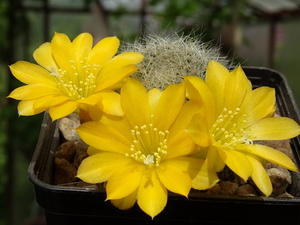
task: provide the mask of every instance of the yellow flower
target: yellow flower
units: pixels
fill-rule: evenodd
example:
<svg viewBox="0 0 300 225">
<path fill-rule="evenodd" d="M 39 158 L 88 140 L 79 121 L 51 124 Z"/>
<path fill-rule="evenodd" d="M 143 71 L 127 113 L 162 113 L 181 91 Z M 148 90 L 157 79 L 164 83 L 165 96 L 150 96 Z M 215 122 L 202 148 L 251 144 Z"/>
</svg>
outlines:
<svg viewBox="0 0 300 225">
<path fill-rule="evenodd" d="M 290 139 L 300 134 L 300 127 L 296 122 L 289 118 L 281 117 L 272 117 L 275 109 L 275 89 L 267 87 L 262 87 L 252 90 L 252 86 L 240 66 L 231 72 L 217 62 L 211 61 L 208 66 L 207 70 L 206 81 L 193 76 L 189 76 L 185 77 L 185 81 L 189 99 L 204 105 L 201 112 L 193 117 L 186 131 L 199 147 L 197 156 L 206 157 L 207 165 L 209 170 L 219 172 L 224 168 L 225 164 L 234 172 L 246 181 L 250 176 L 260 190 L 268 197 L 272 191 L 272 186 L 269 178 L 263 166 L 264 161 L 270 161 L 288 169 L 294 171 L 298 170 L 290 158 L 281 152 L 266 146 L 260 145 L 254 142 L 260 140 L 277 140 Z"/>
<path fill-rule="evenodd" d="M 34 64 L 24 61 L 20 61 L 10 66 L 11 71 L 16 78 L 27 85 L 15 89 L 8 97 L 23 101 L 21 101 L 18 106 L 19 115 L 34 115 L 49 109 L 50 116 L 54 120 L 64 117 L 78 109 L 78 108 L 88 112 L 93 116 L 97 116 L 99 107 L 105 113 L 116 115 L 123 115 L 119 105 L 119 95 L 113 91 L 123 79 L 127 77 L 137 70 L 136 64 L 142 61 L 143 57 L 140 53 L 129 52 L 120 54 L 114 57 L 117 52 L 119 45 L 119 39 L 115 37 L 108 37 L 103 39 L 92 48 L 93 39 L 91 35 L 87 33 L 83 33 L 79 35 L 71 42 L 65 34 L 55 33 L 51 43 L 48 42 L 41 45 L 33 54 L 35 60 L 39 65 Z"/>
<path fill-rule="evenodd" d="M 191 187 L 196 185 L 209 187 L 214 185 L 218 180 L 217 176 L 207 175 L 207 171 L 199 172 L 203 164 L 204 160 L 197 158 L 186 157 L 194 150 L 194 143 L 187 135 L 184 130 L 193 115 L 193 111 L 198 106 L 192 102 L 185 103 L 185 88 L 183 83 L 170 85 L 163 91 L 152 89 L 148 92 L 140 82 L 129 77 L 121 89 L 121 105 L 125 116 L 120 118 L 103 117 L 100 122 L 93 121 L 82 124 L 77 130 L 82 139 L 90 146 L 88 152 L 91 156 L 85 159 L 79 167 L 77 176 L 84 181 L 90 183 L 100 183 L 108 181 L 106 186 L 107 198 L 117 207 L 121 209 L 127 209 L 133 206 L 136 201 L 140 208 L 153 218 L 165 208 L 167 201 L 167 190 L 184 196 L 188 195 Z M 214 179 L 208 181 L 208 177 Z"/>
</svg>

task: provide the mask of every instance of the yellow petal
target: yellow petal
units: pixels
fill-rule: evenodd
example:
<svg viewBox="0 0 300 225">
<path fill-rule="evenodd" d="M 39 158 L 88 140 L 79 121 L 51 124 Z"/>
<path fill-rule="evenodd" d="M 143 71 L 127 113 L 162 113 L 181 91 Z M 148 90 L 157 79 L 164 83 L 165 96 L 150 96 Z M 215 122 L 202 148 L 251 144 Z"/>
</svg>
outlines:
<svg viewBox="0 0 300 225">
<path fill-rule="evenodd" d="M 203 162 L 203 160 L 198 158 L 195 158 L 187 156 L 182 156 L 184 157 L 179 157 L 173 158 L 170 160 L 168 160 L 168 164 L 174 166 L 183 171 L 185 171 L 189 173 L 191 178 L 193 177 L 193 173 L 195 175 L 198 171 Z"/>
<path fill-rule="evenodd" d="M 169 130 L 169 134 L 168 138 L 171 139 L 178 133 L 178 131 L 186 129 L 192 118 L 195 114 L 197 114 L 201 112 L 201 107 L 198 102 L 190 100 L 184 104 L 177 118 L 174 122 Z"/>
<path fill-rule="evenodd" d="M 206 147 L 212 144 L 212 142 L 208 125 L 207 126 L 207 122 L 203 116 L 199 114 L 195 115 L 194 115 L 188 127 L 187 127 L 186 131 L 190 138 L 198 145 L 202 147 Z"/>
<path fill-rule="evenodd" d="M 253 170 L 251 177 L 254 182 L 256 185 L 265 196 L 267 197 L 270 195 L 271 195 L 273 189 L 272 184 L 268 175 L 265 169 L 262 164 L 256 157 L 249 155 L 247 155 L 247 157 L 250 162 L 252 166 Z"/>
<path fill-rule="evenodd" d="M 194 147 L 195 145 L 193 141 L 188 136 L 184 130 L 181 130 L 177 132 L 175 136 L 171 139 L 168 138 L 168 144 L 167 142 L 168 149 L 167 154 L 165 157 L 165 159 L 170 159 L 175 157 L 182 156 L 190 154 L 194 151 Z"/>
<path fill-rule="evenodd" d="M 40 98 L 45 96 L 52 95 L 57 95 L 62 94 L 59 90 L 51 86 L 46 85 L 42 84 L 30 84 L 28 85 L 22 86 L 12 91 L 8 97 L 11 98 L 13 98 L 19 100 L 31 100 Z"/>
<path fill-rule="evenodd" d="M 78 128 L 76 130 L 83 141 L 89 145 L 102 150 L 107 151 L 115 152 L 123 154 L 126 154 L 129 150 L 131 144 L 132 144 L 130 140 L 127 139 L 128 135 L 124 135 L 123 132 L 129 132 L 130 134 L 130 129 L 123 131 L 125 130 L 118 130 L 118 127 L 114 127 L 97 122 L 92 121 L 94 122 L 87 122 L 83 124 Z"/>
<path fill-rule="evenodd" d="M 9 67 L 12 73 L 17 79 L 26 84 L 45 84 L 50 86 L 56 86 L 57 84 L 53 76 L 50 75 L 48 71 L 38 65 L 23 61 L 19 61 Z"/>
<path fill-rule="evenodd" d="M 132 140 L 131 127 L 126 118 L 122 117 L 115 116 L 104 114 L 99 121 L 101 123 L 105 124 L 110 127 L 113 127 L 117 128 L 120 133 L 129 140 Z"/>
<path fill-rule="evenodd" d="M 65 96 L 60 96 L 62 95 L 57 96 L 53 96 L 51 95 L 49 96 L 45 96 L 35 100 L 34 101 L 33 107 L 36 108 L 48 108 L 52 106 L 59 105 L 66 101 L 70 100 L 69 97 Z"/>
<path fill-rule="evenodd" d="M 259 121 L 255 123 L 249 127 L 249 132 L 251 136 L 250 138 L 253 140 L 283 140 L 292 138 L 299 135 L 300 133 L 300 126 L 293 120 L 289 118 L 283 117 L 273 117 L 271 118 L 266 118 Z"/>
<path fill-rule="evenodd" d="M 143 174 L 146 169 L 146 166 L 142 164 L 136 162 L 134 165 L 129 166 L 120 168 L 115 171 L 110 177 L 106 185 L 107 199 L 120 199 L 125 197 L 129 195 L 137 189 L 140 184 L 140 181 Z"/>
<path fill-rule="evenodd" d="M 201 147 L 197 145 L 195 145 L 195 147 L 194 151 L 191 155 L 194 157 L 200 158 L 202 159 L 206 159 L 208 154 L 208 150 L 211 149 L 209 148 L 214 146 L 206 147 Z"/>
<path fill-rule="evenodd" d="M 204 103 L 205 99 L 203 99 L 202 94 L 208 93 L 210 93 L 210 89 L 209 88 L 204 80 L 196 76 L 186 76 L 182 78 L 184 78 L 184 82 L 187 90 L 187 98 L 190 100 L 196 100 L 202 103 L 203 101 Z M 212 94 L 210 97 L 210 100 L 213 100 Z M 202 90 L 205 89 L 203 92 L 200 90 Z"/>
<path fill-rule="evenodd" d="M 224 89 L 225 94 L 224 97 L 224 107 L 228 109 L 232 109 L 239 108 L 241 104 L 244 100 L 247 94 L 251 92 L 252 90 L 252 85 L 248 78 L 246 76 L 241 67 L 239 66 L 227 75 L 227 77 Z"/>
<path fill-rule="evenodd" d="M 101 153 L 105 152 L 92 146 L 89 146 L 87 150 L 88 155 L 92 155 L 100 153 Z"/>
<path fill-rule="evenodd" d="M 85 104 L 79 104 L 78 108 L 80 108 L 80 113 L 81 111 L 80 118 L 83 121 L 81 122 L 95 121 L 99 121 L 104 114 L 102 110 L 96 105 L 97 106 L 93 106 Z"/>
<path fill-rule="evenodd" d="M 30 100 L 28 101 L 23 101 L 19 102 L 18 107 L 18 114 L 24 116 L 29 116 L 38 114 L 48 109 L 49 108 L 35 108 L 34 106 L 35 100 Z"/>
<path fill-rule="evenodd" d="M 95 93 L 97 94 L 93 94 L 82 100 L 81 100 L 76 101 L 81 104 L 85 104 L 93 106 L 97 104 L 98 102 L 102 100 L 103 96 L 102 98 L 101 93 Z"/>
<path fill-rule="evenodd" d="M 101 183 L 107 181 L 114 172 L 120 168 L 128 166 L 133 163 L 132 162 L 132 158 L 128 157 L 126 157 L 123 155 L 115 153 L 108 152 L 105 152 L 101 153 L 95 154 L 84 159 L 78 168 L 77 177 L 86 182 L 94 184 L 95 183 Z"/>
<path fill-rule="evenodd" d="M 297 171 L 297 167 L 296 166 L 288 156 L 283 153 L 279 151 L 274 149 L 267 146 L 259 145 L 249 145 L 244 149 L 240 149 L 242 150 L 252 154 L 260 157 L 274 163 L 279 165 L 283 167 L 293 171 Z"/>
<path fill-rule="evenodd" d="M 101 70 L 101 74 L 108 74 L 114 71 L 115 70 L 131 64 L 136 64 L 142 61 L 144 57 L 143 55 L 137 52 L 126 52 L 116 56 L 106 64 L 104 66 Z"/>
<path fill-rule="evenodd" d="M 229 71 L 223 65 L 216 61 L 212 60 L 211 60 L 208 65 L 206 73 L 206 82 L 210 89 L 213 94 L 215 103 L 216 110 L 216 114 L 219 115 L 221 111 L 222 111 L 224 107 L 224 103 L 225 95 L 229 93 L 224 92 L 226 80 L 229 74 Z"/>
<path fill-rule="evenodd" d="M 99 94 L 102 98 L 102 99 L 97 105 L 102 111 L 110 115 L 118 116 L 122 116 L 124 115 L 123 111 L 121 107 L 120 95 L 117 93 L 113 91 L 108 91 L 104 92 L 100 92 Z"/>
<path fill-rule="evenodd" d="M 179 168 L 171 162 L 172 163 L 168 163 L 173 160 L 164 160 L 156 169 L 159 178 L 163 185 L 169 190 L 174 193 L 180 194 L 186 197 L 187 197 L 191 188 L 192 183 L 189 174 L 185 171 Z"/>
<path fill-rule="evenodd" d="M 103 66 L 105 64 L 117 53 L 120 42 L 118 38 L 116 37 L 107 37 L 105 38 L 104 38 L 97 43 L 90 52 L 88 58 L 86 62 L 86 64 L 91 65 L 95 65 L 93 64 L 99 65 L 99 69 L 101 69 Z"/>
<path fill-rule="evenodd" d="M 72 71 L 70 65 L 70 60 L 75 60 L 75 55 L 73 46 L 68 36 L 62 33 L 58 33 L 56 32 L 53 37 L 51 43 L 51 48 L 53 56 L 54 59 L 58 67 L 64 70 L 68 71 L 68 74 L 72 74 Z"/>
<path fill-rule="evenodd" d="M 138 69 L 136 65 L 129 65 L 119 68 L 117 68 L 109 73 L 105 73 L 105 74 L 100 71 L 96 84 L 97 85 L 94 91 L 94 92 L 98 92 L 107 89 L 107 88 L 112 89 L 113 86 L 120 82 L 124 79 L 129 76 L 133 73 Z"/>
<path fill-rule="evenodd" d="M 150 111 L 149 107 L 148 96 L 146 89 L 140 82 L 134 79 L 130 78 L 128 78 L 124 84 L 121 90 L 121 104 L 123 111 L 132 127 L 137 126 L 142 126 L 146 124 L 149 124 L 150 120 L 150 114 L 149 116 Z"/>
<path fill-rule="evenodd" d="M 198 168 L 198 170 L 196 174 L 193 174 L 192 179 L 192 186 L 194 189 L 201 190 L 206 190 L 214 186 L 219 180 L 219 179 L 216 172 L 212 170 L 209 169 L 207 160 L 197 159 L 200 161 L 197 166 Z"/>
<path fill-rule="evenodd" d="M 183 105 L 185 98 L 185 88 L 183 83 L 179 83 L 181 84 L 173 84 L 167 87 L 162 93 L 158 103 L 157 106 L 154 116 L 154 120 L 153 125 L 159 130 L 168 130 L 174 121 L 177 117 Z"/>
<path fill-rule="evenodd" d="M 217 175 L 215 171 L 213 170 L 208 169 L 207 160 L 202 159 L 198 158 L 188 157 L 178 157 L 168 161 L 169 164 L 171 164 L 184 171 L 187 171 L 189 175 L 192 180 L 192 187 L 199 190 L 205 190 L 214 186 L 219 180 Z"/>
<path fill-rule="evenodd" d="M 76 79 L 80 79 L 85 80 L 89 69 L 87 71 L 87 68 L 91 66 L 94 68 L 90 72 L 96 75 L 100 68 L 94 64 L 87 64 L 86 61 L 92 48 L 93 42 L 93 38 L 91 34 L 87 33 L 81 33 L 73 40 L 70 47 L 71 47 L 70 51 L 73 51 L 74 55 L 73 58 L 70 58 L 68 63 L 68 67 L 69 74 L 65 75 L 70 77 L 68 78 L 71 80 L 75 79 L 72 77 L 74 73 L 78 74 L 78 78 L 74 78 Z M 70 67 L 74 68 L 70 71 L 69 69 Z"/>
<path fill-rule="evenodd" d="M 153 218 L 163 210 L 166 205 L 167 201 L 167 191 L 165 187 L 163 186 L 158 177 L 154 168 L 149 168 L 149 169 L 145 171 L 144 175 L 142 177 L 140 185 L 138 189 L 137 198 L 137 202 L 140 208 L 147 214 Z"/>
<path fill-rule="evenodd" d="M 148 91 L 148 97 L 150 108 L 150 114 L 153 115 L 155 114 L 155 110 L 157 107 L 157 105 L 161 96 L 162 93 L 163 92 L 156 88 L 154 88 Z"/>
<path fill-rule="evenodd" d="M 51 43 L 47 42 L 40 46 L 34 51 L 33 56 L 36 62 L 43 67 L 49 71 L 52 71 L 52 68 L 58 70 L 57 64 L 56 63 L 53 57 L 52 52 Z"/>
<path fill-rule="evenodd" d="M 245 113 L 247 116 L 247 124 L 251 125 L 252 124 L 265 117 L 269 115 L 274 109 L 276 99 L 275 98 L 275 90 L 274 88 L 266 87 L 261 87 L 254 90 L 250 93 L 247 96 L 242 106 L 241 107 L 241 112 Z"/>
<path fill-rule="evenodd" d="M 211 115 L 207 118 L 207 123 L 208 123 L 210 127 L 215 121 L 215 105 L 213 95 L 209 87 L 206 83 L 205 81 L 198 77 L 194 76 L 186 76 L 185 78 L 184 76 L 187 92 L 188 98 L 191 100 L 196 100 L 199 104 L 199 108 L 201 107 L 203 111 L 203 114 Z"/>
<path fill-rule="evenodd" d="M 117 90 L 121 88 L 125 82 L 127 78 L 126 76 L 126 78 L 117 83 L 114 84 L 108 87 L 110 88 L 107 89 L 113 90 Z M 100 88 L 97 90 L 102 90 L 102 88 Z"/>
<path fill-rule="evenodd" d="M 90 118 L 95 121 L 99 121 L 105 112 L 106 113 L 111 115 L 122 116 L 123 112 L 120 105 L 120 95 L 115 92 L 111 91 L 107 91 L 105 92 L 100 92 L 89 96 L 85 99 L 81 100 L 78 100 L 77 103 L 79 103 L 79 108 L 80 108 L 87 112 Z"/>
<path fill-rule="evenodd" d="M 206 157 L 207 164 L 209 171 L 221 172 L 224 168 L 225 167 L 225 163 L 222 159 L 219 154 L 219 151 L 217 146 L 211 146 L 208 148 L 207 159 Z"/>
<path fill-rule="evenodd" d="M 136 202 L 137 190 L 139 189 L 136 189 L 136 190 L 127 196 L 121 199 L 112 199 L 111 202 L 114 206 L 122 210 L 126 210 L 131 208 L 135 203 Z"/>
<path fill-rule="evenodd" d="M 74 101 L 67 101 L 60 104 L 61 105 L 51 106 L 49 109 L 49 114 L 53 121 L 64 117 L 67 116 L 75 111 L 78 107 L 77 103 Z"/>
<path fill-rule="evenodd" d="M 77 64 L 77 68 L 80 68 L 80 62 L 85 60 L 86 56 L 87 58 L 92 48 L 93 42 L 93 38 L 91 34 L 87 33 L 81 33 L 72 41 L 73 49 L 74 47 L 74 52 L 76 52 L 76 57 L 75 61 L 79 64 Z"/>
<path fill-rule="evenodd" d="M 227 166 L 235 173 L 239 176 L 246 182 L 251 175 L 252 173 L 252 167 L 248 159 L 245 154 L 242 153 L 234 150 L 229 150 L 219 149 L 219 154 L 222 159 Z"/>
</svg>

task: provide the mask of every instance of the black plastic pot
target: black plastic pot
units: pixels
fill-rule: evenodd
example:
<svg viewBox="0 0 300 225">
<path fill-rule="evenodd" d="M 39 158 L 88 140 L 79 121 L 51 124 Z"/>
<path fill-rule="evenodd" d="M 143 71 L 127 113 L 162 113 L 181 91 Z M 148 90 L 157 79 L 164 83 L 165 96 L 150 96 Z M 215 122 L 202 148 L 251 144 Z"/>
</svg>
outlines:
<svg viewBox="0 0 300 225">
<path fill-rule="evenodd" d="M 47 113 L 45 113 L 44 120 L 41 129 L 39 140 L 31 163 L 28 170 L 29 178 L 35 186 L 36 200 L 40 206 L 45 209 L 47 222 L 48 225 L 105 224 L 113 222 L 126 222 L 132 224 L 247 224 L 300 224 L 300 181 L 298 173 L 292 172 L 291 171 L 293 182 L 288 191 L 296 197 L 291 199 L 284 198 L 258 197 L 220 196 L 202 194 L 197 192 L 191 193 L 188 199 L 174 194 L 169 195 L 168 203 L 163 212 L 152 220 L 136 206 L 129 210 L 123 211 L 113 207 L 109 201 L 105 201 L 106 195 L 104 189 L 97 189 L 93 187 L 76 187 L 58 186 L 52 185 L 54 153 L 61 141 L 56 121 L 52 123 Z M 275 87 L 277 95 L 277 105 L 280 115 L 292 118 L 299 123 L 299 113 L 290 89 L 284 77 L 275 71 L 262 68 L 244 68 L 245 72 L 252 82 L 254 87 L 265 86 Z M 300 136 L 291 140 L 291 146 L 299 169 L 300 163 Z"/>
</svg>

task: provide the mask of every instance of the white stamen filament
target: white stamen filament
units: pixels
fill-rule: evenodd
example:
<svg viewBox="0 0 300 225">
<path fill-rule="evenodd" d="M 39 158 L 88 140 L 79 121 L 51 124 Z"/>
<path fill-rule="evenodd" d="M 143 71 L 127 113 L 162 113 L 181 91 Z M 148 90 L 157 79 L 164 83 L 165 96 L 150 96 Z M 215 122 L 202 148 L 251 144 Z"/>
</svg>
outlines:
<svg viewBox="0 0 300 225">
<path fill-rule="evenodd" d="M 249 137 L 249 132 L 245 131 L 243 128 L 245 127 L 245 123 L 247 123 L 247 120 L 245 120 L 246 114 L 241 114 L 240 109 L 241 108 L 237 108 L 234 110 L 227 110 L 225 107 L 214 124 L 211 131 L 213 136 L 217 142 L 223 145 L 230 147 L 232 147 L 238 144 L 244 144 L 249 145 L 253 144 L 253 142 Z M 240 121 L 237 125 L 236 121 Z"/>
<path fill-rule="evenodd" d="M 167 153 L 167 141 L 168 131 L 161 132 L 157 128 L 153 127 L 153 124 L 144 125 L 139 127 L 137 126 L 134 127 L 131 132 L 133 139 L 132 145 L 129 147 L 130 153 L 124 155 L 131 157 L 144 164 L 150 166 L 158 166 L 163 159 Z"/>
<path fill-rule="evenodd" d="M 60 89 L 68 96 L 74 100 L 81 100 L 86 98 L 92 94 L 95 87 L 96 79 L 96 75 L 99 69 L 99 65 L 93 64 L 95 65 L 84 65 L 86 58 L 80 62 L 82 66 L 78 68 L 74 60 L 69 60 L 70 65 L 67 70 L 59 69 L 58 70 L 53 66 L 49 69 L 51 69 L 50 75 L 53 75 L 57 81 Z"/>
</svg>

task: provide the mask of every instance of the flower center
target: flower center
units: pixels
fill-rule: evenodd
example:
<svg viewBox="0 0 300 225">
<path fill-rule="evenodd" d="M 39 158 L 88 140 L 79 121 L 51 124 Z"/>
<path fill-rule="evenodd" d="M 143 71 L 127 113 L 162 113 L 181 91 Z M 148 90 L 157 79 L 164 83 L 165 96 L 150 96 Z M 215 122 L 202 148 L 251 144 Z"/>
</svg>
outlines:
<svg viewBox="0 0 300 225">
<path fill-rule="evenodd" d="M 58 85 L 61 90 L 69 97 L 74 100 L 81 100 L 86 98 L 92 94 L 95 87 L 96 75 L 99 70 L 99 65 L 93 64 L 95 65 L 89 65 L 85 64 L 85 61 L 80 61 L 79 66 L 75 61 L 71 60 L 69 62 L 69 68 L 66 70 L 61 69 L 61 68 L 57 70 L 53 67 L 51 67 L 51 72 L 50 74 L 54 76 L 57 80 Z"/>
<path fill-rule="evenodd" d="M 149 125 L 137 126 L 133 129 L 132 129 L 131 133 L 133 137 L 133 142 L 130 148 L 130 153 L 126 154 L 126 156 L 131 157 L 144 164 L 150 166 L 158 166 L 167 153 L 167 140 L 169 131 L 159 131 L 157 128 L 153 127 L 153 124 L 147 124 Z"/>
<path fill-rule="evenodd" d="M 248 115 L 244 114 L 241 114 L 240 109 L 241 108 L 236 108 L 234 111 L 224 108 L 222 112 L 219 116 L 217 120 L 215 122 L 212 128 L 211 132 L 216 141 L 221 145 L 231 147 L 233 147 L 238 144 L 244 144 L 248 145 L 253 143 L 253 141 L 248 137 L 250 136 L 248 132 L 243 129 L 247 126 L 247 120 L 244 118 Z"/>
</svg>

